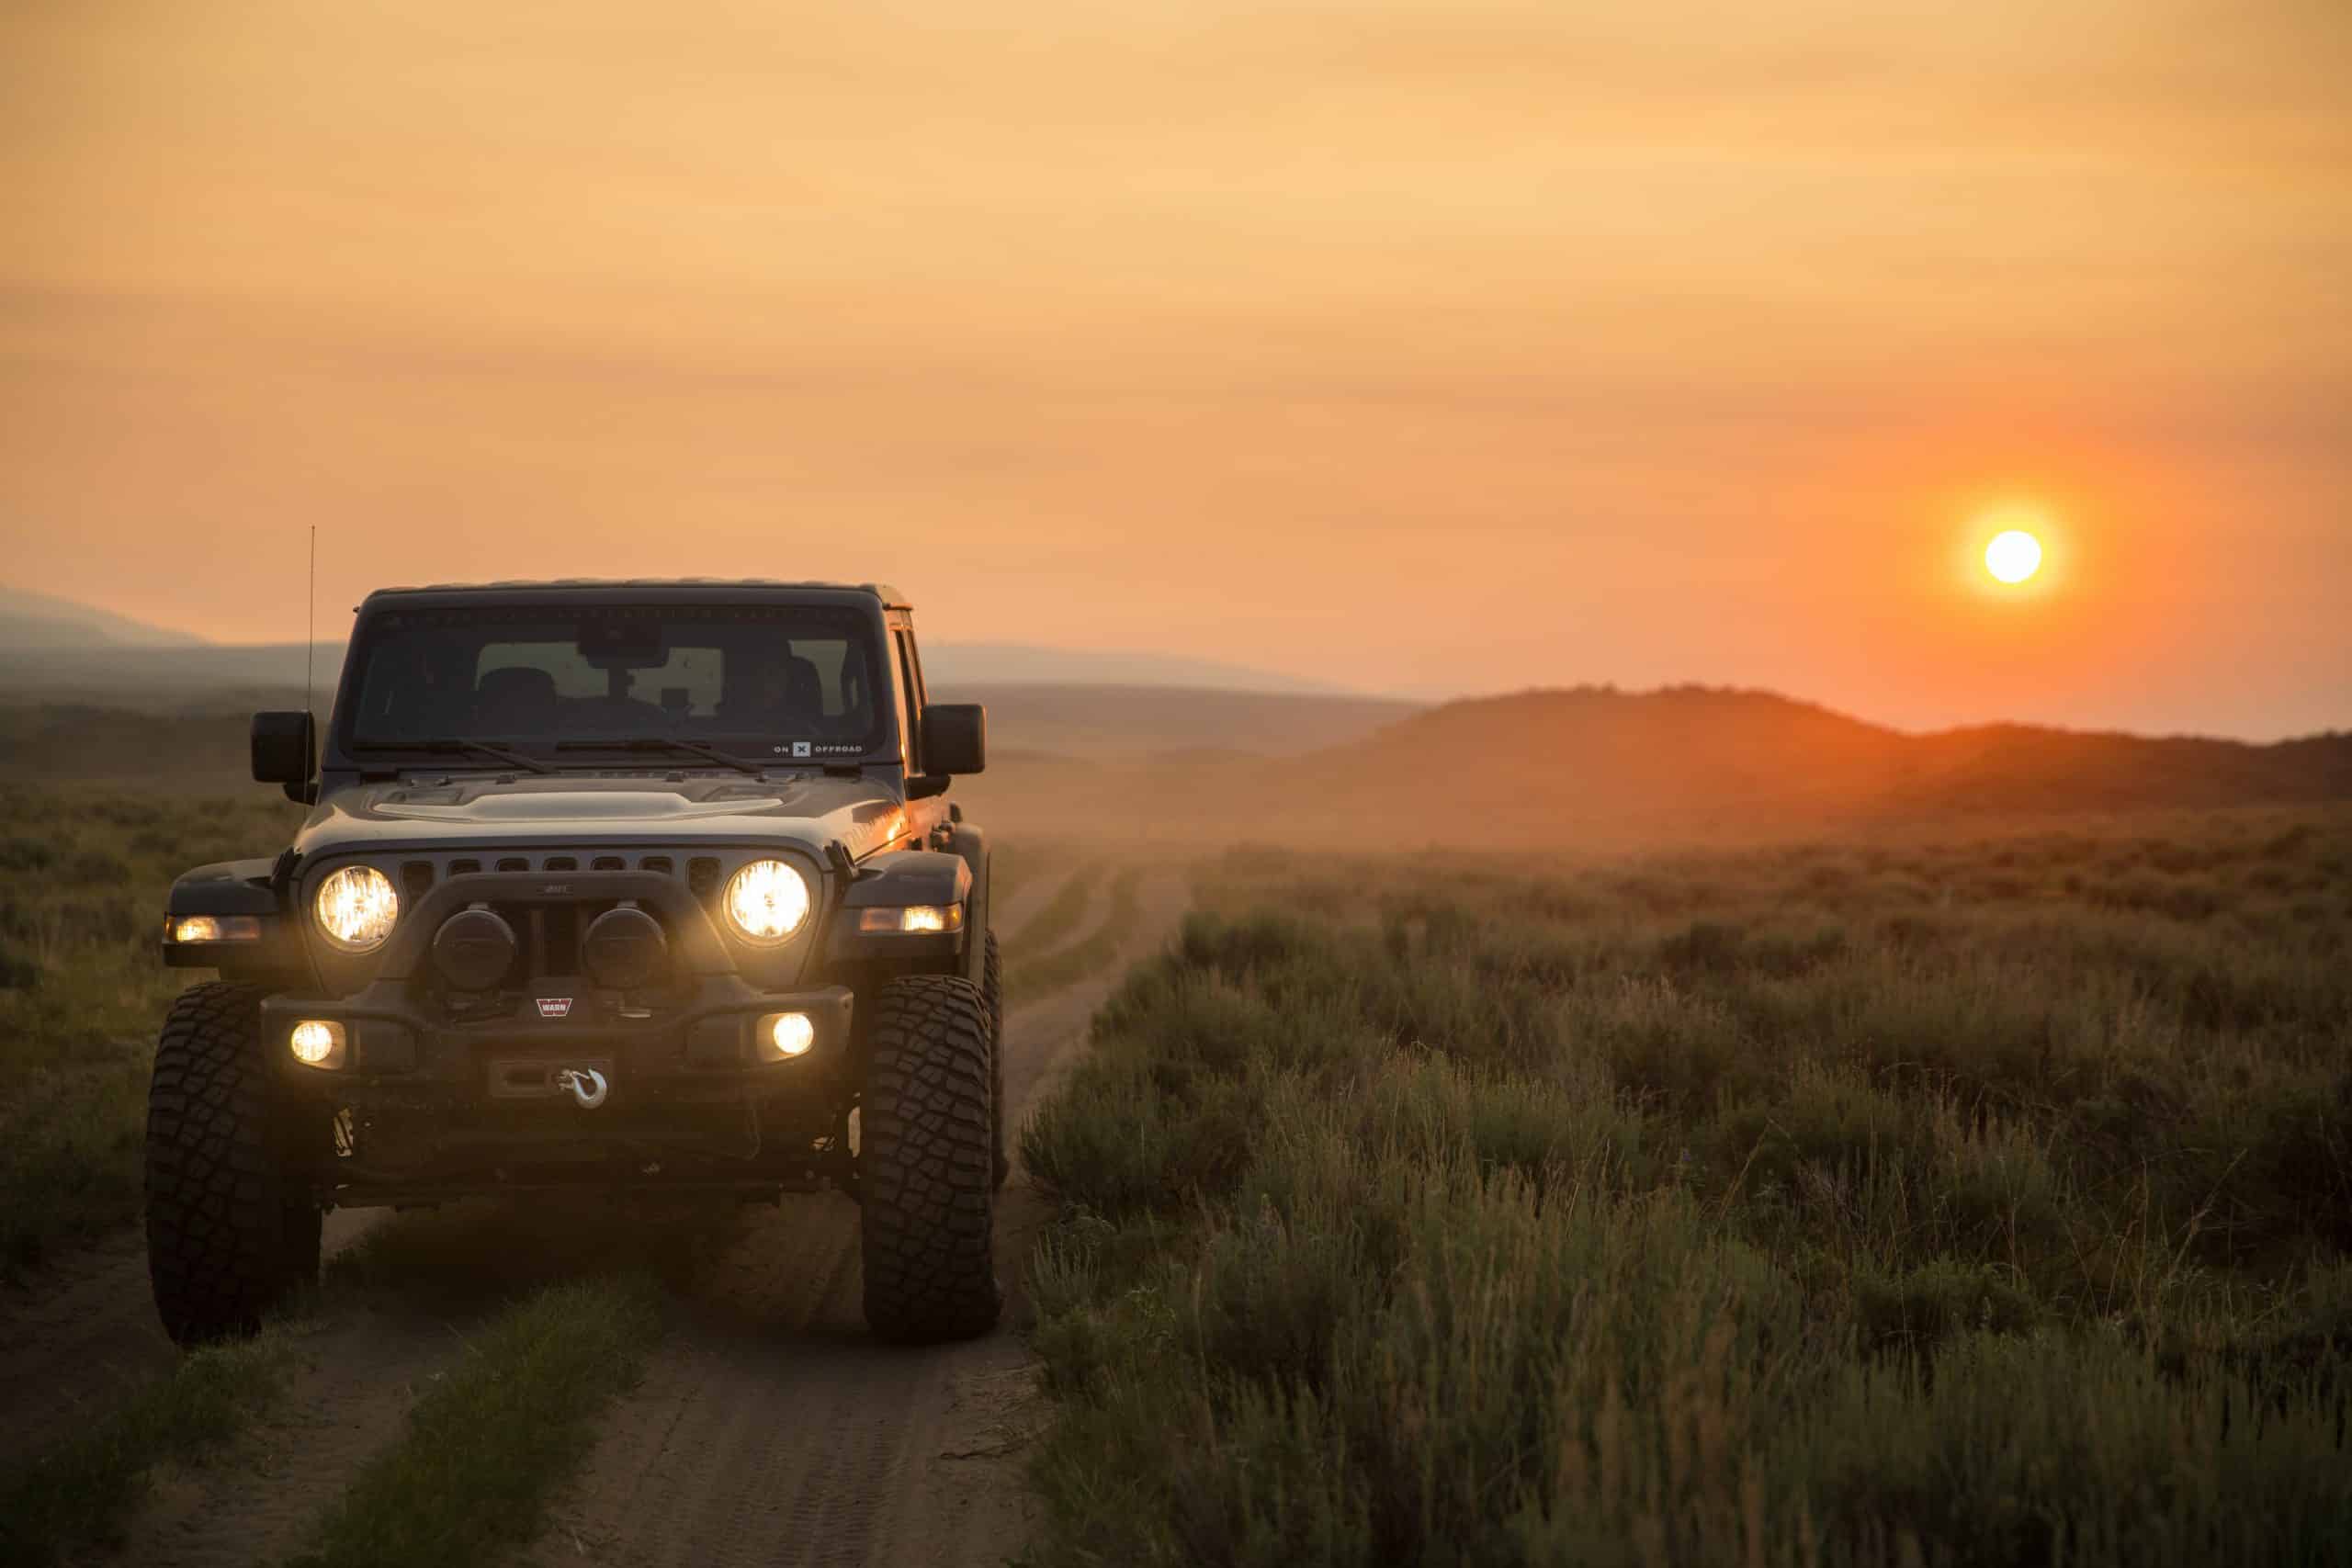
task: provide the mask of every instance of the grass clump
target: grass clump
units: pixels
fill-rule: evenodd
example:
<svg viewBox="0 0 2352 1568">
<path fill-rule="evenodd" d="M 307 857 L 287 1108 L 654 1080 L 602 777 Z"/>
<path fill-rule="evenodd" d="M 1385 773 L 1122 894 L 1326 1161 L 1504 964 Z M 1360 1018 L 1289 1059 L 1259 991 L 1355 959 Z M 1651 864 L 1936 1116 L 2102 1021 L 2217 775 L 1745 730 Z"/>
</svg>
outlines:
<svg viewBox="0 0 2352 1568">
<path fill-rule="evenodd" d="M 430 1562 L 452 1568 L 488 1562 L 536 1537 L 552 1490 L 583 1461 L 594 1440 L 592 1419 L 633 1380 L 639 1357 L 657 1329 L 654 1292 L 648 1280 L 573 1281 L 548 1287 L 489 1322 L 468 1347 L 466 1359 L 413 1408 L 401 1438 L 370 1461 L 323 1520 L 315 1549 L 293 1560 L 303 1568 L 358 1568 L 362 1565 Z"/>
<path fill-rule="evenodd" d="M 1097 1048 L 1024 1133 L 1023 1161 L 1065 1210 L 1034 1264 L 1039 1348 L 1058 1415 L 1034 1463 L 1048 1517 L 1038 1562 L 2333 1562 L 2352 1557 L 2352 1292 L 2342 1185 L 2352 1174 L 2352 905 L 2314 924 L 2274 919 L 2299 892 L 2292 868 L 2352 844 L 2352 818 L 2222 816 L 2152 845 L 2132 835 L 1840 847 L 1585 868 L 1231 857 L 1204 874 L 1197 913 L 1164 957 L 1132 975 L 1097 1020 Z M 2089 891 L 2129 874 L 2195 878 L 2212 897 L 2123 907 Z"/>
</svg>

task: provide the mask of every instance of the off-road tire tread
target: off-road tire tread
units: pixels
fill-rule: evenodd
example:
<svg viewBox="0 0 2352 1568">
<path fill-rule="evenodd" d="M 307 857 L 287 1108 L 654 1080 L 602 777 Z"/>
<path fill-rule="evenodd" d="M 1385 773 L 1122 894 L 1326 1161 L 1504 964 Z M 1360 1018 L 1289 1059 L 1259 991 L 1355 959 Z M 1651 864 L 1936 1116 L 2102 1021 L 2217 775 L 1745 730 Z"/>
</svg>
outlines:
<svg viewBox="0 0 2352 1568">
<path fill-rule="evenodd" d="M 1004 1104 L 1003 1085 L 1004 1036 L 1001 964 L 997 938 L 992 930 L 986 933 L 983 993 L 989 1020 L 990 1046 L 990 1100 L 992 1129 L 992 1189 L 1001 1191 L 1009 1179 L 1012 1168 L 1008 1147 L 1009 1131 Z"/>
<path fill-rule="evenodd" d="M 916 976 L 888 981 L 876 999 L 861 1115 L 860 1172 L 865 1314 L 870 1329 L 886 1339 L 918 1341 L 968 1337 L 989 1331 L 1001 1314 L 1002 1297 L 993 1269 L 991 1039 L 987 1001 L 979 988 L 959 976 Z"/>
<path fill-rule="evenodd" d="M 188 1346 L 256 1331 L 264 1314 L 316 1265 L 319 1211 L 288 1187 L 271 1115 L 271 1088 L 258 1042 L 259 987 L 218 981 L 194 987 L 175 1000 L 161 1032 L 150 1089 L 145 1144 L 145 1224 L 151 1280 L 160 1317 L 173 1341 Z"/>
</svg>

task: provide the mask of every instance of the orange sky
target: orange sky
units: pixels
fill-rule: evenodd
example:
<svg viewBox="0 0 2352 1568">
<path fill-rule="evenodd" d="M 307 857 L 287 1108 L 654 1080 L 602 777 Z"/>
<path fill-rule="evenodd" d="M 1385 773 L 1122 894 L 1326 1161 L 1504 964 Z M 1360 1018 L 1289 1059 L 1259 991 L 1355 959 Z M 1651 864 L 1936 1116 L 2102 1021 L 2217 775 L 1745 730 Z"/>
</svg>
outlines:
<svg viewBox="0 0 2352 1568">
<path fill-rule="evenodd" d="M 1782 4 L 1356 3 L 718 4 L 28 0 L 0 14 L 0 579 L 233 640 L 298 637 L 302 529 L 320 525 L 322 603 L 338 611 L 375 582 L 517 575 L 731 573 L 891 578 L 913 592 L 932 637 L 1177 650 L 1414 694 L 1690 679 L 1771 686 L 1906 726 L 2000 716 L 2269 736 L 2352 722 L 2352 7 L 2338 0 L 1783 0 Z M 1970 515 L 2018 494 L 2053 509 L 2051 568 L 2030 593 L 1984 592 Z"/>
</svg>

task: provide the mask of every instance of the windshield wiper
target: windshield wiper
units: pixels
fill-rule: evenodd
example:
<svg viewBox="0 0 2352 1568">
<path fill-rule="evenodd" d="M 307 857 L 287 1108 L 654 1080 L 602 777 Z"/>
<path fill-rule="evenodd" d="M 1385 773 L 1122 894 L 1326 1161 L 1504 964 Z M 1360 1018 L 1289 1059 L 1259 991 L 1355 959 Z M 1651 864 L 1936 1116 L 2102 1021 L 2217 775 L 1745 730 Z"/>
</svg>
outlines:
<svg viewBox="0 0 2352 1568">
<path fill-rule="evenodd" d="M 636 752 L 671 750 L 687 752 L 756 777 L 765 777 L 763 765 L 692 740 L 675 737 L 654 736 L 594 740 L 572 740 L 558 742 L 555 749 L 559 750 L 612 750 Z"/>
<path fill-rule="evenodd" d="M 504 764 L 539 773 L 547 773 L 553 771 L 548 765 L 525 755 L 486 742 L 462 738 L 437 738 L 413 740 L 354 742 L 348 749 L 355 752 L 427 751 L 448 751 L 469 752 L 492 758 Z"/>
</svg>

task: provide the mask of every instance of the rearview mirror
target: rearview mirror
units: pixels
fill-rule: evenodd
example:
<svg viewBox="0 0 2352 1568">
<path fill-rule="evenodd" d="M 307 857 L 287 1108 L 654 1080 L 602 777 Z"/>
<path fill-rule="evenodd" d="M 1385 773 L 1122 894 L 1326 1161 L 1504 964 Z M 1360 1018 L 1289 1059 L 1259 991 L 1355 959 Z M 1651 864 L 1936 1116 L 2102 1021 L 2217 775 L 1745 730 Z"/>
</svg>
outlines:
<svg viewBox="0 0 2352 1568">
<path fill-rule="evenodd" d="M 253 715 L 250 734 L 251 767 L 254 781 L 292 785 L 307 784 L 315 772 L 315 720 L 308 711 L 263 711 Z"/>
<path fill-rule="evenodd" d="M 933 704 L 926 705 L 922 724 L 922 759 L 926 771 L 934 774 L 976 774 L 985 771 L 985 705 L 974 704 Z"/>
</svg>

